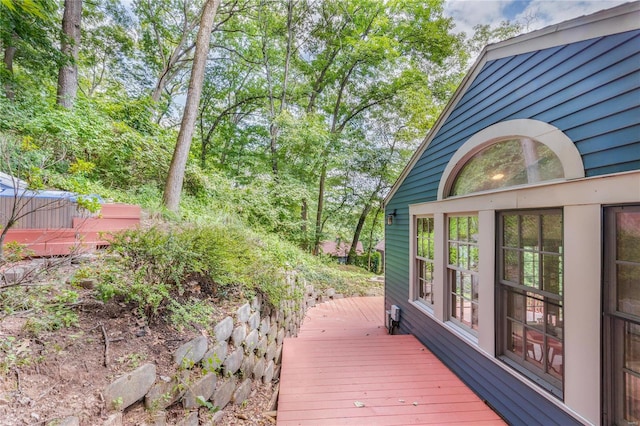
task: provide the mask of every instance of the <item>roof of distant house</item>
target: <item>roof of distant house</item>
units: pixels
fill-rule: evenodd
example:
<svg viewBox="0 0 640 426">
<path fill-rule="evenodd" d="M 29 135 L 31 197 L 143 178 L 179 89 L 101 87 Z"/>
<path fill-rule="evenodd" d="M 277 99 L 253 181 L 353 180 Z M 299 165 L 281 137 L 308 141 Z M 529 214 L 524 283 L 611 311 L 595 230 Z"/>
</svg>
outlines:
<svg viewBox="0 0 640 426">
<path fill-rule="evenodd" d="M 347 257 L 351 245 L 350 243 L 333 241 L 324 241 L 319 244 L 323 254 L 339 257 Z M 362 242 L 358 242 L 356 246 L 356 252 L 359 256 L 364 253 Z"/>
</svg>

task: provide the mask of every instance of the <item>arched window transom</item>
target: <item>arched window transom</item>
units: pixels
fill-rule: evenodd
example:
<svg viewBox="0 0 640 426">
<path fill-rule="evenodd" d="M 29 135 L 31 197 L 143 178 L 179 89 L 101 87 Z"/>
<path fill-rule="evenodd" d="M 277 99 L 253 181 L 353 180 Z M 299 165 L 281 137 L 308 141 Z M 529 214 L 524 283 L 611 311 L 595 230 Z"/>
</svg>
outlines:
<svg viewBox="0 0 640 426">
<path fill-rule="evenodd" d="M 564 178 L 562 163 L 552 150 L 542 143 L 528 137 L 515 137 L 495 142 L 473 154 L 456 175 L 449 194 L 451 196 L 463 195 L 472 193 L 540 182 Z"/>
<path fill-rule="evenodd" d="M 482 192 L 557 180 L 567 180 L 583 178 L 585 174 L 581 156 L 573 142 L 561 130 L 547 123 L 530 119 L 516 119 L 496 123 L 476 133 L 457 149 L 443 171 L 438 189 L 438 200 Z"/>
</svg>

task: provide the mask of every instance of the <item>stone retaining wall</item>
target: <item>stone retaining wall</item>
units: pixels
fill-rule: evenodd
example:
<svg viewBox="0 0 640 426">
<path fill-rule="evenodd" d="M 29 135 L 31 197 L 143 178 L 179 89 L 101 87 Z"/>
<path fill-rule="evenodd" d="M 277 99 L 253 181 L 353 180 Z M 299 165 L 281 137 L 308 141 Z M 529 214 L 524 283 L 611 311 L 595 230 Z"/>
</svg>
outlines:
<svg viewBox="0 0 640 426">
<path fill-rule="evenodd" d="M 172 355 L 177 372 L 173 377 L 157 376 L 155 364 L 146 364 L 116 379 L 102 392 L 108 409 L 114 412 L 104 424 L 114 426 L 122 424 L 122 412 L 132 404 L 143 399 L 146 408 L 151 413 L 156 425 L 164 425 L 166 421 L 165 409 L 179 402 L 185 410 L 185 416 L 179 425 L 198 425 L 198 408 L 204 405 L 218 408 L 214 421 L 222 416 L 224 407 L 230 404 L 242 404 L 250 395 L 252 382 L 257 380 L 267 385 L 279 377 L 284 337 L 296 336 L 307 309 L 319 302 L 342 297 L 331 288 L 322 294 L 315 291 L 313 286 L 307 285 L 301 302 L 285 301 L 279 310 L 274 309 L 257 297 L 239 307 L 233 316 L 226 317 L 214 326 L 212 339 L 200 336 L 180 346 Z M 75 424 L 73 418 L 69 418 L 70 424 Z"/>
</svg>

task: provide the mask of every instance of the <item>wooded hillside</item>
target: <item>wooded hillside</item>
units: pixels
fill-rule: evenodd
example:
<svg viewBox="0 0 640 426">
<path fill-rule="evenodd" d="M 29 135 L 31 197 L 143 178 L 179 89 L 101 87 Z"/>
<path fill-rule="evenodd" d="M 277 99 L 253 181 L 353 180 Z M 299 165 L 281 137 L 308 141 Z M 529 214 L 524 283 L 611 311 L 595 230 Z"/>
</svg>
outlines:
<svg viewBox="0 0 640 426">
<path fill-rule="evenodd" d="M 455 33 L 451 19 L 444 16 L 442 0 L 228 0 L 136 0 L 56 1 L 2 0 L 0 4 L 0 49 L 2 53 L 0 109 L 1 170 L 26 180 L 33 187 L 53 187 L 136 203 L 171 218 L 194 220 L 239 220 L 261 232 L 274 233 L 308 251 L 317 253 L 320 241 L 338 239 L 351 243 L 349 262 L 355 261 L 355 246 L 360 240 L 368 253 L 383 236 L 382 199 L 453 92 L 479 45 L 517 33 L 518 26 L 507 23 L 479 28 L 473 37 Z"/>
</svg>

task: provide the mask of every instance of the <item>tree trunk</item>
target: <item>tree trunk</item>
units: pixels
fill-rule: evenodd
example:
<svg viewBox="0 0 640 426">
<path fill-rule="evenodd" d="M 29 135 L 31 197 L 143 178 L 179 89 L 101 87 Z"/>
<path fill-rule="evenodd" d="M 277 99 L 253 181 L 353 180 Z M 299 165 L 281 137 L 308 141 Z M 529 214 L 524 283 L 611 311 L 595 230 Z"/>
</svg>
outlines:
<svg viewBox="0 0 640 426">
<path fill-rule="evenodd" d="M 13 101 L 15 97 L 15 94 L 13 82 L 13 62 L 15 55 L 16 51 L 16 47 L 12 46 L 6 46 L 4 52 L 3 61 L 6 69 L 8 73 L 8 77 L 5 83 L 4 88 L 6 97 L 10 100 Z"/>
<path fill-rule="evenodd" d="M 302 200 L 301 211 L 301 231 L 303 238 L 302 245 L 302 249 L 307 252 L 309 243 L 307 235 L 308 211 L 308 203 L 306 198 Z"/>
<path fill-rule="evenodd" d="M 178 211 L 186 165 L 193 134 L 204 78 L 205 67 L 207 59 L 212 28 L 220 0 L 207 0 L 202 11 L 199 30 L 197 35 L 194 59 L 182 122 L 167 178 L 163 199 L 164 206 L 171 211 Z"/>
<path fill-rule="evenodd" d="M 327 161 L 325 156 L 322 166 L 318 194 L 318 204 L 316 216 L 316 222 L 314 242 L 313 249 L 313 254 L 317 256 L 319 252 L 320 241 L 322 232 L 322 221 L 324 201 L 325 184 L 326 180 L 327 170 Z"/>
<path fill-rule="evenodd" d="M 371 204 L 370 202 L 365 205 L 363 210 L 359 218 L 354 234 L 351 246 L 348 254 L 346 264 L 354 264 L 357 253 L 356 250 L 362 230 L 367 217 L 371 209 Z"/>
<path fill-rule="evenodd" d="M 57 104 L 68 109 L 72 109 L 77 92 L 78 84 L 78 76 L 77 63 L 80 45 L 81 29 L 82 0 L 64 0 L 64 11 L 62 23 L 63 38 L 61 44 L 61 52 L 70 59 L 70 63 L 64 65 L 60 68 L 58 77 L 57 100 Z"/>
</svg>

